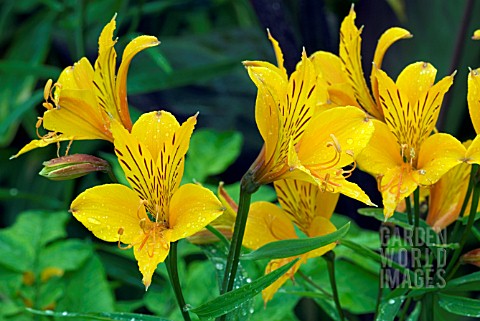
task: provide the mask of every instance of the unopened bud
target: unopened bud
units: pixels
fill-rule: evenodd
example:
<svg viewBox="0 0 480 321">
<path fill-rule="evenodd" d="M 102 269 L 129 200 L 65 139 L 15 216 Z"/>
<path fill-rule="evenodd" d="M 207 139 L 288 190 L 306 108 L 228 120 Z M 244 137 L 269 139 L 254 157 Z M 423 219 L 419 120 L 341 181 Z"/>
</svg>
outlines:
<svg viewBox="0 0 480 321">
<path fill-rule="evenodd" d="M 93 172 L 100 171 L 108 172 L 111 171 L 109 163 L 101 158 L 86 154 L 75 154 L 52 159 L 43 163 L 44 167 L 39 173 L 40 175 L 52 180 L 67 180 L 77 178 Z"/>
<path fill-rule="evenodd" d="M 474 266 L 480 267 L 480 249 L 475 249 L 473 250 L 468 252 L 461 257 L 461 262 L 467 264 L 465 263 L 476 265 Z"/>
</svg>

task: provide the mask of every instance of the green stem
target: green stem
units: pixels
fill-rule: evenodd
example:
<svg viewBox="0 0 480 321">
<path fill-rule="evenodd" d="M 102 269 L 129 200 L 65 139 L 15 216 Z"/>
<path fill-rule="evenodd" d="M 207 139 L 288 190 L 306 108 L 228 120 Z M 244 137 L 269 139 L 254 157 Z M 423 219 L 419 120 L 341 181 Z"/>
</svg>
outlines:
<svg viewBox="0 0 480 321">
<path fill-rule="evenodd" d="M 476 170 L 472 164 L 472 166 L 469 181 L 466 194 L 459 214 L 459 218 L 456 222 L 454 226 L 454 228 L 451 234 L 451 238 L 453 242 L 454 241 L 458 239 L 458 235 L 460 228 L 462 225 L 462 221 L 461 219 L 464 215 L 466 208 L 468 204 L 474 187 L 474 183 L 475 173 Z"/>
<path fill-rule="evenodd" d="M 77 24 L 76 32 L 75 41 L 77 53 L 77 58 L 79 58 L 85 56 L 84 36 L 84 32 L 85 10 L 85 0 L 81 0 L 76 2 L 78 15 L 77 20 L 78 26 Z"/>
<path fill-rule="evenodd" d="M 230 244 L 229 240 L 219 231 L 211 225 L 207 225 L 206 228 L 209 231 L 213 234 L 225 245 L 227 249 L 229 248 Z"/>
<path fill-rule="evenodd" d="M 407 212 L 408 221 L 410 225 L 413 225 L 413 212 L 412 208 L 411 201 L 410 197 L 406 197 L 405 200 Z"/>
<path fill-rule="evenodd" d="M 415 219 L 414 223 L 414 227 L 418 232 L 418 230 L 420 223 L 420 189 L 418 186 L 417 188 L 413 193 L 414 197 L 414 213 Z"/>
<path fill-rule="evenodd" d="M 177 242 L 172 242 L 170 245 L 170 250 L 165 262 L 170 281 L 176 297 L 178 305 L 182 314 L 184 321 L 192 321 L 188 312 L 185 308 L 186 306 L 178 276 L 177 259 Z"/>
<path fill-rule="evenodd" d="M 339 298 L 338 293 L 335 276 L 335 253 L 332 251 L 328 251 L 330 252 L 325 253 L 322 257 L 326 260 L 327 264 L 332 291 L 333 296 L 336 307 L 341 321 L 345 321 L 345 317 L 342 309 L 341 306 Z"/>
<path fill-rule="evenodd" d="M 455 251 L 446 271 L 446 280 L 448 281 L 454 274 L 454 267 L 458 260 L 460 256 L 464 246 L 471 231 L 474 223 L 480 195 L 480 185 L 476 178 L 477 172 L 479 165 L 472 165 L 472 170 L 471 174 L 474 178 L 474 186 L 473 193 L 468 221 L 461 238 L 459 243 L 459 247 Z"/>
<path fill-rule="evenodd" d="M 260 187 L 253 181 L 252 172 L 248 171 L 242 178 L 240 185 L 240 192 L 239 201 L 236 219 L 228 256 L 226 266 L 224 277 L 220 293 L 223 294 L 232 290 L 236 273 L 237 271 L 243 238 L 250 205 L 251 195 Z"/>
<path fill-rule="evenodd" d="M 380 270 L 378 282 L 378 291 L 376 305 L 375 311 L 375 315 L 378 315 L 378 313 L 383 293 L 382 278 L 382 271 L 383 267 L 381 263 L 380 265 Z M 388 243 L 388 239 L 383 232 L 379 232 L 380 240 L 380 244 L 381 250 L 380 254 L 383 258 L 385 255 Z M 393 234 L 392 227 L 393 226 L 382 223 L 381 227 L 381 231 L 382 231 L 384 227 L 389 227 L 390 231 L 389 235 Z"/>
</svg>

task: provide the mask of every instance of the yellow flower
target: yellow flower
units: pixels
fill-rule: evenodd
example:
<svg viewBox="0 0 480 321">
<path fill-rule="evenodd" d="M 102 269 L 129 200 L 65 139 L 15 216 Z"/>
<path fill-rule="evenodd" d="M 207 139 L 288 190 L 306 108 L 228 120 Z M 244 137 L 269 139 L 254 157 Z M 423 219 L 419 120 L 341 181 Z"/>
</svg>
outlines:
<svg viewBox="0 0 480 321">
<path fill-rule="evenodd" d="M 378 178 L 379 189 L 383 195 L 384 213 L 386 218 L 390 217 L 401 200 L 408 196 L 419 186 L 428 186 L 434 184 L 450 169 L 464 160 L 465 154 L 465 148 L 457 139 L 450 135 L 442 133 L 431 134 L 434 130 L 444 95 L 453 82 L 453 75 L 444 78 L 434 85 L 436 70 L 430 63 L 418 62 L 406 67 L 398 77 L 395 84 L 384 71 L 376 70 L 379 92 L 379 96 L 385 117 L 385 123 L 374 120 L 375 132 L 369 144 L 357 158 L 359 167 Z"/>
<path fill-rule="evenodd" d="M 184 168 L 184 156 L 188 149 L 190 139 L 196 120 L 196 116 L 192 116 L 180 126 L 174 116 L 166 111 L 145 113 L 134 125 L 130 134 L 116 119 L 111 122 L 111 129 L 114 139 L 115 152 L 130 184 L 131 188 L 118 184 L 109 184 L 93 187 L 80 194 L 71 204 L 71 213 L 97 237 L 105 241 L 122 243 L 134 248 L 134 254 L 143 277 L 143 282 L 147 289 L 158 263 L 163 262 L 169 252 L 170 243 L 198 232 L 223 212 L 222 205 L 212 192 L 196 184 L 186 184 L 179 187 Z"/>
<path fill-rule="evenodd" d="M 36 148 L 63 141 L 101 139 L 109 141 L 114 141 L 110 129 L 110 122 L 112 117 L 121 123 L 126 129 L 131 130 L 132 126 L 128 108 L 126 87 L 128 68 L 133 57 L 142 50 L 159 44 L 157 38 L 152 36 L 140 36 L 132 40 L 125 48 L 120 66 L 116 76 L 116 52 L 114 48 L 116 41 L 112 39 L 116 25 L 115 16 L 104 28 L 99 38 L 99 53 L 94 69 L 87 58 L 82 58 L 72 66 L 65 68 L 62 72 L 57 82 L 52 86 L 52 80 L 47 81 L 44 92 L 45 103 L 43 105 L 47 109 L 37 124 L 38 128 L 43 121 L 43 127 L 49 132 L 37 140 L 33 140 L 21 149 L 13 158 Z"/>
<path fill-rule="evenodd" d="M 313 184 L 295 180 L 281 180 L 274 183 L 281 208 L 271 203 L 265 202 L 256 202 L 251 205 L 243 242 L 244 246 L 255 250 L 268 243 L 282 240 L 299 238 L 295 233 L 294 224 L 308 237 L 316 237 L 332 233 L 336 230 L 335 226 L 329 221 L 338 200 L 339 194 L 322 192 Z M 296 273 L 302 264 L 306 263 L 309 258 L 318 257 L 331 250 L 335 247 L 335 242 L 325 246 L 296 257 L 270 260 L 266 268 L 266 274 L 288 263 L 297 258 L 299 259 L 292 268 L 262 292 L 263 299 L 266 304 L 284 283 Z"/>
<path fill-rule="evenodd" d="M 373 69 L 370 78 L 372 86 L 373 98 L 368 87 L 365 79 L 361 62 L 361 36 L 362 28 L 358 29 L 355 24 L 356 14 L 352 5 L 349 15 L 343 20 L 340 30 L 340 40 L 339 57 L 329 52 L 320 51 L 313 54 L 310 58 L 314 64 L 317 71 L 325 80 L 328 85 L 328 99 L 331 106 L 337 106 L 352 105 L 362 108 L 371 115 L 380 120 L 384 119 L 381 105 L 379 100 L 378 85 Z M 411 33 L 403 28 L 395 27 L 387 30 L 379 39 L 374 56 L 373 65 L 380 69 L 386 52 L 389 47 L 398 40 L 412 37 Z"/>
<path fill-rule="evenodd" d="M 277 57 L 278 67 L 264 61 L 252 61 L 244 62 L 249 74 L 258 89 L 256 104 L 256 122 L 261 135 L 265 143 L 257 159 L 248 171 L 253 182 L 258 185 L 267 184 L 280 179 L 298 179 L 316 184 L 323 190 L 331 192 L 339 192 L 368 204 L 372 204 L 367 196 L 357 185 L 346 180 L 354 168 L 343 169 L 343 167 L 353 165 L 356 157 L 369 141 L 374 129 L 373 125 L 365 113 L 356 107 L 338 107 L 323 111 L 316 111 L 317 103 L 326 92 L 321 80 L 316 74 L 313 65 L 303 52 L 301 61 L 292 75 L 288 78 L 283 63 L 283 57 L 277 42 L 270 36 Z"/>
</svg>

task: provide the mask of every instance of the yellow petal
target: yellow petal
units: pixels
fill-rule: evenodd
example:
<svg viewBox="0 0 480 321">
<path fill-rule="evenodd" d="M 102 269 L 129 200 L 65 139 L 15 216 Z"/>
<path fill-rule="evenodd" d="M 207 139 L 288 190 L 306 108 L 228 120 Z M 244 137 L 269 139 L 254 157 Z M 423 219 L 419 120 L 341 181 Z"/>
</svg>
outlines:
<svg viewBox="0 0 480 321">
<path fill-rule="evenodd" d="M 182 179 L 184 170 L 184 163 L 185 155 L 189 147 L 190 139 L 193 132 L 196 121 L 197 114 L 190 117 L 175 131 L 171 137 L 163 136 L 163 146 L 159 154 L 157 161 L 157 167 L 159 168 L 160 182 L 160 193 L 169 199 L 178 188 Z"/>
<path fill-rule="evenodd" d="M 469 71 L 468 80 L 468 93 L 467 95 L 468 107 L 472 123 L 477 134 L 477 136 L 480 132 L 480 78 L 479 76 L 480 68 Z"/>
<path fill-rule="evenodd" d="M 92 232 L 97 237 L 105 241 L 113 242 L 120 241 L 125 244 L 131 244 L 144 234 L 140 221 L 149 222 L 145 209 L 136 193 L 124 185 L 116 184 L 99 185 L 88 189 L 75 198 L 71 205 L 70 210 L 74 217 Z"/>
<path fill-rule="evenodd" d="M 363 111 L 355 107 L 350 106 L 348 107 L 338 107 L 328 110 L 317 115 L 312 119 L 309 125 L 306 129 L 297 147 L 298 156 L 302 164 L 307 167 L 321 164 L 321 168 L 328 168 L 332 166 L 339 168 L 352 163 L 354 159 L 367 145 L 374 131 L 374 126 L 372 122 Z M 340 154 L 340 159 L 337 164 L 331 162 Z"/>
<path fill-rule="evenodd" d="M 344 20 L 341 25 L 340 34 L 340 57 L 344 63 L 344 67 L 349 75 L 350 75 L 349 80 L 355 95 L 357 101 L 367 112 L 377 118 L 382 119 L 382 115 L 378 111 L 366 83 L 361 62 L 361 35 L 360 37 L 361 31 L 355 25 L 356 14 L 352 6 L 348 16 Z"/>
<path fill-rule="evenodd" d="M 376 68 L 381 69 L 382 64 L 384 56 L 389 47 L 394 43 L 401 39 L 411 38 L 412 34 L 407 30 L 397 27 L 390 28 L 383 33 L 378 42 L 375 52 L 373 61 Z M 380 108 L 379 104 L 378 83 L 374 76 L 374 72 L 375 68 L 372 68 L 371 78 L 371 85 L 373 94 L 377 103 L 377 108 Z"/>
<path fill-rule="evenodd" d="M 400 73 L 397 79 L 396 84 L 398 88 L 403 94 L 407 96 L 411 104 L 413 104 L 420 99 L 420 97 L 426 93 L 434 83 L 436 75 L 437 70 L 430 63 L 422 62 L 417 62 L 409 65 Z"/>
<path fill-rule="evenodd" d="M 316 203 L 317 198 L 317 194 L 319 190 L 318 185 L 292 179 L 287 179 L 285 180 L 279 180 L 274 182 L 274 186 L 277 193 L 278 200 L 283 210 L 289 215 L 290 219 L 306 233 L 306 231 L 310 226 L 316 213 L 316 207 L 321 205 Z"/>
<path fill-rule="evenodd" d="M 262 297 L 265 304 L 272 299 L 274 295 L 280 288 L 288 279 L 293 279 L 294 274 L 296 273 L 302 264 L 306 262 L 306 256 L 301 256 L 299 261 L 298 261 L 284 274 L 280 277 L 268 287 L 262 291 Z M 270 261 L 266 268 L 265 274 L 271 273 L 273 271 L 287 264 L 296 258 L 286 258 L 284 259 L 277 259 Z"/>
<path fill-rule="evenodd" d="M 480 164 L 480 135 L 477 135 L 476 137 L 466 151 L 465 160 L 468 164 Z"/>
<path fill-rule="evenodd" d="M 117 40 L 113 40 L 113 33 L 116 27 L 115 15 L 110 22 L 103 29 L 99 38 L 99 54 L 95 64 L 95 71 L 94 75 L 95 91 L 98 98 L 98 103 L 105 112 L 111 115 L 115 119 L 121 122 L 126 129 L 131 130 L 131 121 L 129 121 L 125 124 L 119 112 L 118 105 L 115 89 L 116 87 L 115 82 L 116 60 L 117 55 L 114 46 Z"/>
<path fill-rule="evenodd" d="M 339 84 L 348 82 L 348 78 L 346 73 L 344 72 L 342 63 L 339 57 L 329 52 L 319 51 L 310 56 L 310 60 L 311 60 L 315 68 L 316 73 L 319 74 L 320 73 L 327 81 L 328 85 Z M 353 96 L 353 90 L 352 93 Z"/>
<path fill-rule="evenodd" d="M 388 170 L 381 179 L 379 188 L 381 192 L 383 200 L 385 220 L 392 216 L 399 203 L 414 192 L 418 185 L 418 173 L 412 170 L 408 163 Z"/>
<path fill-rule="evenodd" d="M 436 183 L 430 188 L 429 207 L 428 214 L 426 220 L 429 225 L 436 231 L 440 231 L 455 221 L 458 217 L 465 197 L 471 170 L 471 165 L 463 163 L 452 168 Z"/>
<path fill-rule="evenodd" d="M 379 92 L 386 122 L 390 129 L 395 135 L 398 141 L 417 152 L 421 144 L 431 133 L 434 130 L 442 102 L 444 96 L 453 82 L 453 76 L 449 76 L 445 77 L 434 86 L 430 86 L 433 82 L 436 70 L 429 64 L 419 62 L 409 65 L 402 72 L 397 81 L 398 87 L 382 70 L 377 70 L 377 78 L 379 82 Z"/>
<path fill-rule="evenodd" d="M 358 167 L 374 176 L 377 176 L 385 173 L 390 169 L 400 166 L 403 162 L 400 152 L 400 148 L 395 137 L 391 132 L 385 123 L 377 120 L 372 120 L 375 130 L 369 143 L 365 149 L 356 158 Z"/>
<path fill-rule="evenodd" d="M 326 235 L 334 232 L 338 229 L 327 219 L 318 215 L 312 222 L 307 234 L 310 237 L 316 237 Z M 308 258 L 318 257 L 335 248 L 336 244 L 335 242 L 332 243 L 314 250 L 307 253 L 306 254 Z M 338 194 L 324 193 L 324 195 L 338 195 Z M 319 207 L 321 204 L 319 202 Z"/>
<path fill-rule="evenodd" d="M 128 108 L 127 97 L 127 76 L 130 63 L 134 56 L 141 51 L 147 48 L 155 46 L 159 44 L 158 38 L 151 36 L 147 36 L 143 35 L 135 38 L 127 45 L 123 53 L 122 60 L 118 70 L 116 81 L 116 91 L 118 106 L 118 113 L 122 122 L 127 128 L 131 128 L 131 121 Z"/>
<path fill-rule="evenodd" d="M 155 219 L 166 220 L 166 208 L 168 208 L 168 202 L 170 198 L 169 194 L 160 194 L 164 197 L 163 201 L 159 198 L 160 193 L 165 192 L 158 186 L 164 182 L 159 179 L 156 166 L 150 153 L 149 149 L 132 134 L 127 131 L 117 120 L 112 120 L 111 128 L 114 139 L 115 153 L 128 181 L 133 189 L 141 199 L 147 202 L 146 207 L 152 215 L 162 212 L 162 216 Z"/>
<path fill-rule="evenodd" d="M 265 143 L 265 154 L 267 159 L 270 159 L 273 154 L 278 141 L 279 123 L 279 111 L 278 106 L 281 102 L 282 93 L 286 92 L 287 79 L 281 76 L 278 68 L 270 64 L 269 67 L 259 66 L 250 62 L 245 63 L 250 77 L 258 89 L 255 108 L 255 117 L 258 129 Z"/>
<path fill-rule="evenodd" d="M 160 111 L 156 112 L 151 112 L 142 114 L 132 127 L 131 133 L 141 142 L 147 147 L 155 163 L 162 148 L 164 144 L 167 140 L 172 140 L 180 125 L 176 119 L 171 113 L 164 111 Z"/>
<path fill-rule="evenodd" d="M 49 130 L 63 133 L 76 139 L 100 139 L 112 141 L 113 139 L 108 129 L 108 125 L 105 122 L 106 114 L 98 108 L 93 93 L 89 90 L 62 89 L 58 103 L 60 107 L 46 111 L 43 118 L 44 127 Z"/>
<path fill-rule="evenodd" d="M 279 45 L 278 41 L 273 37 L 268 29 L 267 28 L 268 37 L 271 43 L 274 50 L 277 61 L 278 68 L 279 68 L 284 77 L 287 77 L 287 73 L 285 68 L 284 65 L 284 61 L 283 54 Z"/>
<path fill-rule="evenodd" d="M 72 66 L 65 68 L 60 75 L 57 82 L 58 86 L 55 89 L 55 93 L 56 101 L 58 101 L 58 94 L 63 90 L 72 89 L 89 90 L 93 90 L 94 69 L 86 57 L 82 58 Z"/>
<path fill-rule="evenodd" d="M 63 141 L 69 141 L 73 140 L 73 137 L 60 134 L 61 135 L 56 135 L 50 138 L 46 138 L 35 140 L 33 140 L 26 145 L 16 154 L 10 157 L 10 159 L 16 158 L 19 156 L 36 148 L 41 148 L 53 143 L 57 143 Z"/>
<path fill-rule="evenodd" d="M 170 230 L 162 231 L 156 231 L 156 230 L 151 232 L 156 234 L 155 235 L 151 235 L 140 244 L 134 247 L 134 253 L 135 257 L 138 262 L 139 269 L 143 277 L 142 281 L 147 290 L 150 285 L 152 277 L 159 263 L 163 262 L 169 253 L 170 245 L 170 236 L 171 232 Z"/>
<path fill-rule="evenodd" d="M 198 185 L 192 184 L 187 184 L 182 186 L 174 193 L 170 203 L 169 214 L 169 226 L 172 231 L 171 240 L 172 242 L 192 235 L 202 229 L 216 218 L 222 214 L 224 209 L 221 203 L 211 191 Z"/>
<path fill-rule="evenodd" d="M 319 204 L 316 209 L 316 216 L 320 216 L 326 219 L 330 219 L 335 209 L 338 202 L 339 197 L 340 193 L 334 193 L 322 192 L 318 191 L 317 194 L 316 203 Z"/>
<path fill-rule="evenodd" d="M 435 183 L 448 171 L 455 166 L 461 163 L 464 159 L 466 151 L 465 147 L 455 138 L 449 134 L 441 133 L 437 133 L 427 138 L 421 147 L 418 160 L 417 167 L 419 174 L 419 183 L 422 185 L 431 185 Z"/>
<path fill-rule="evenodd" d="M 256 202 L 251 204 L 248 217 L 243 241 L 243 245 L 251 249 L 257 249 L 265 244 L 281 240 L 298 238 L 295 232 L 294 227 L 287 214 L 279 207 L 271 203 L 265 202 Z"/>
<path fill-rule="evenodd" d="M 473 35 L 472 38 L 474 40 L 479 40 L 480 38 L 480 29 L 476 29 L 478 30 L 475 30 Z"/>
</svg>

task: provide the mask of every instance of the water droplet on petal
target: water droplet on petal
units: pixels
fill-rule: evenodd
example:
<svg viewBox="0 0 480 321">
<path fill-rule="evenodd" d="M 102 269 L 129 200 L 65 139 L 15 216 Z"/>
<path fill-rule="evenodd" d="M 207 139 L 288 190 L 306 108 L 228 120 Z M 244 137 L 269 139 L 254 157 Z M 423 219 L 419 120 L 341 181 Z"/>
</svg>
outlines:
<svg viewBox="0 0 480 321">
<path fill-rule="evenodd" d="M 88 217 L 87 220 L 89 223 L 99 225 L 101 222 L 98 220 L 92 217 Z"/>
</svg>

